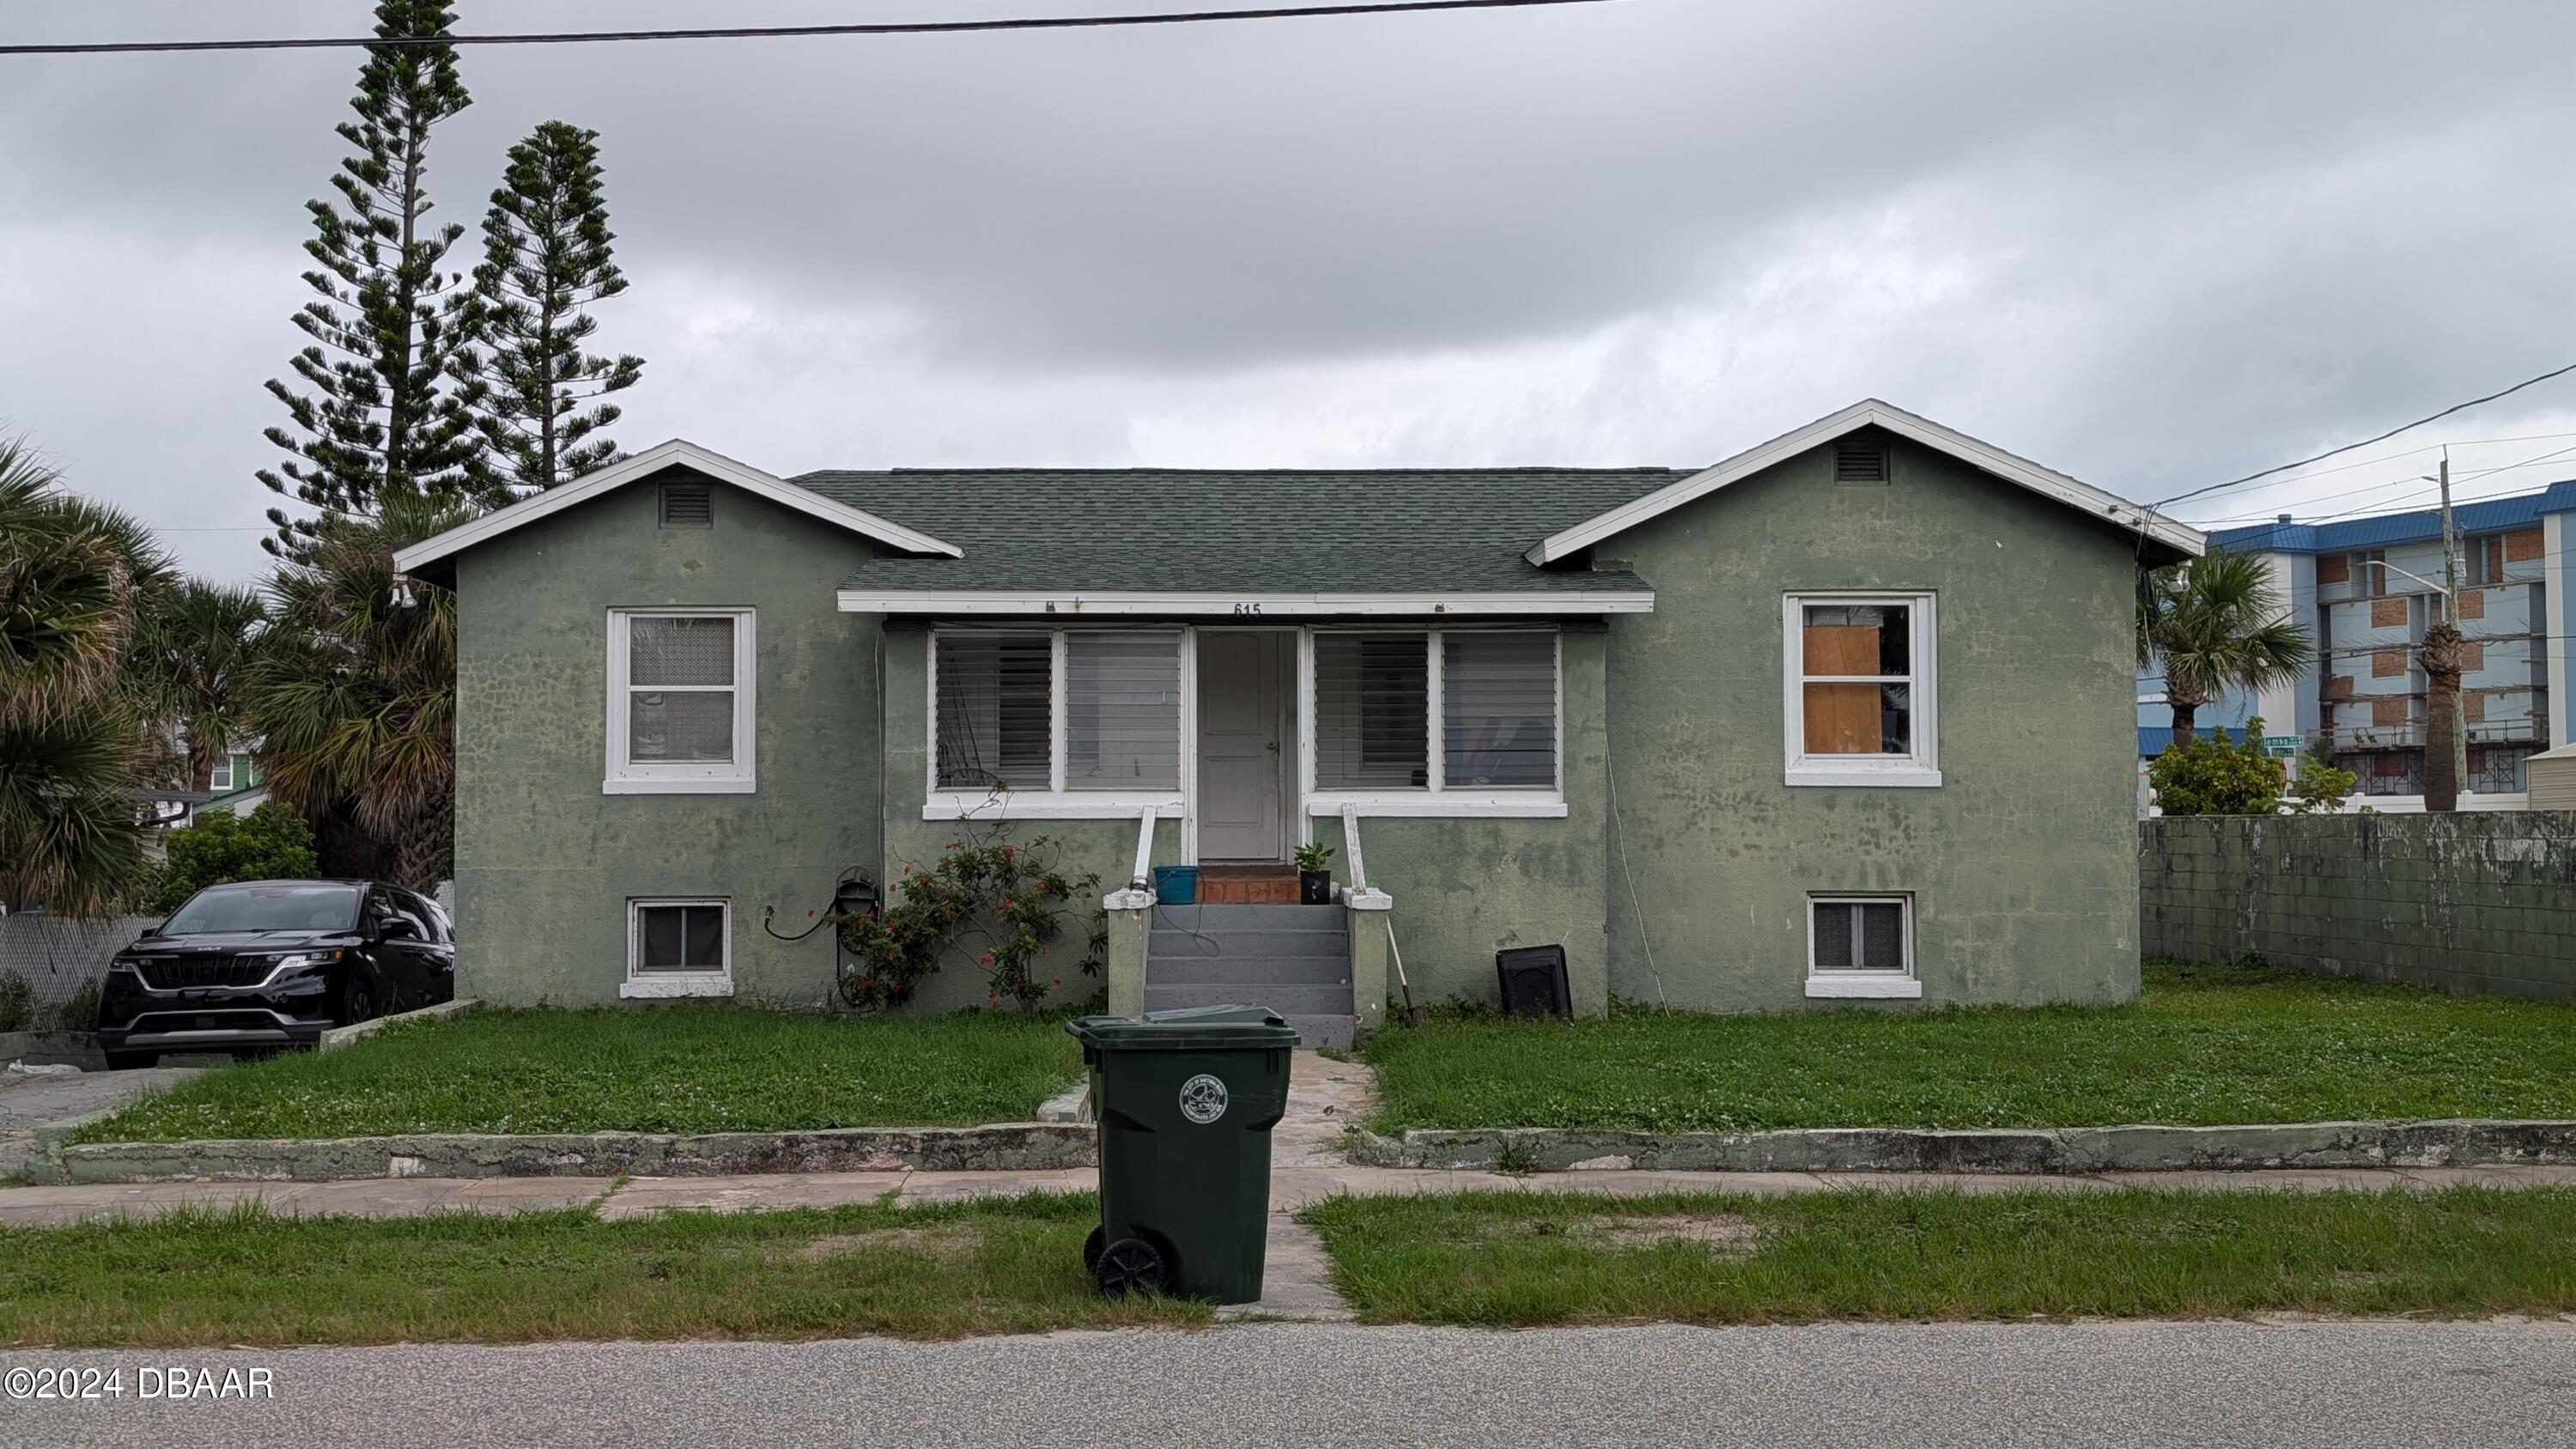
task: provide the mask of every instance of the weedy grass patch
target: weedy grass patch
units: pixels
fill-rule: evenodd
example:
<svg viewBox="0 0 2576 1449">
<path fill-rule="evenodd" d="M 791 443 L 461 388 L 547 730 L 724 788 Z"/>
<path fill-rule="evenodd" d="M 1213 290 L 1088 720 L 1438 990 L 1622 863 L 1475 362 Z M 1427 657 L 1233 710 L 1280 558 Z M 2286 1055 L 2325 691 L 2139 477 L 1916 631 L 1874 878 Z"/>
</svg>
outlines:
<svg viewBox="0 0 2576 1449">
<path fill-rule="evenodd" d="M 1781 1197 L 1679 1195 L 1644 1198 L 1517 1192 L 1331 1199 L 1302 1213 L 1332 1254 L 1337 1285 L 1365 1321 L 1504 1327 L 1656 1320 L 1715 1324 L 2104 1317 L 2203 1318 L 2273 1313 L 2471 1317 L 2576 1310 L 2576 1189 L 2459 1187 L 2435 1192 L 2152 1191 L 2003 1193 L 1836 1191 Z"/>
<path fill-rule="evenodd" d="M 1562 1022 L 1446 1012 L 1421 1029 L 1381 1029 L 1363 1041 L 1360 1054 L 1378 1071 L 1379 1103 L 1367 1125 L 1384 1133 L 1410 1128 L 1544 1127 L 1727 1132 L 1829 1127 L 2021 1128 L 2149 1123 L 2180 1125 L 2467 1117 L 2576 1119 L 2576 1004 L 2457 996 L 2244 966 L 2195 967 L 2159 961 L 2148 966 L 2142 1000 L 2118 1007 L 1981 1008 L 1896 1012 L 1857 1007 L 1754 1016 L 1689 1013 L 1617 1004 L 1607 1018 Z"/>
<path fill-rule="evenodd" d="M 1157 1299 L 1107 1301 L 1082 1268 L 1080 1249 L 1100 1210 L 1095 1195 L 1044 1195 L 909 1207 L 875 1204 L 830 1209 L 605 1220 L 586 1208 L 494 1215 L 462 1213 L 410 1218 L 288 1217 L 252 1205 L 72 1227 L 0 1229 L 0 1345 L 133 1348 L 450 1341 L 504 1343 L 562 1339 L 803 1338 L 873 1334 L 928 1339 L 1075 1328 L 1206 1323 L 1205 1305 Z"/>
<path fill-rule="evenodd" d="M 446 1132 L 469 1133 L 776 1131 L 879 1126 L 945 1126 L 1031 1120 L 1038 1105 L 1080 1074 L 1080 1051 L 1056 1015 L 983 1012 L 935 1016 L 849 1018 L 703 1003 L 677 1003 L 644 1009 L 490 1011 L 439 1022 L 405 1024 L 330 1053 L 299 1052 L 218 1068 L 143 1099 L 68 1139 L 77 1142 L 314 1138 Z"/>
</svg>

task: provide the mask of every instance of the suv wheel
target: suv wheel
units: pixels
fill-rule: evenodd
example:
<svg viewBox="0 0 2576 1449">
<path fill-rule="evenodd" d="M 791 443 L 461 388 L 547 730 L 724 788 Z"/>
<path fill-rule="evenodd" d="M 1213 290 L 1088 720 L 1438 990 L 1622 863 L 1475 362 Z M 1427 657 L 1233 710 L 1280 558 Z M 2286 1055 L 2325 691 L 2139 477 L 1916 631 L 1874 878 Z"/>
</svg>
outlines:
<svg viewBox="0 0 2576 1449">
<path fill-rule="evenodd" d="M 344 1026 L 354 1025 L 373 1018 L 376 1013 L 376 1005 L 369 984 L 361 977 L 353 977 L 343 989 L 339 1012 L 340 1024 Z"/>
</svg>

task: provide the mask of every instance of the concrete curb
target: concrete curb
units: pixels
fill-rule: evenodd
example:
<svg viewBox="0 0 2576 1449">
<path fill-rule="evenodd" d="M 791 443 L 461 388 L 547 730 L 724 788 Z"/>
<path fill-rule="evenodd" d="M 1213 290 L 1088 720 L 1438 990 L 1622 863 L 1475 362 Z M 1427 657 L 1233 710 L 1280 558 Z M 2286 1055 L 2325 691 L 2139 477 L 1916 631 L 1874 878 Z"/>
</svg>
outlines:
<svg viewBox="0 0 2576 1449">
<path fill-rule="evenodd" d="M 412 1011 L 373 1019 L 348 1026 L 331 1028 L 324 1031 L 316 1044 L 316 1051 L 328 1051 L 345 1047 L 380 1033 L 389 1026 L 400 1023 L 446 1020 L 472 1013 L 482 1008 L 478 998 L 459 998 Z"/>
<path fill-rule="evenodd" d="M 1815 1129 L 1757 1133 L 1653 1133 L 1570 1129 L 1412 1130 L 1389 1136 L 1356 1131 L 1349 1160 L 1372 1167 L 1560 1172 L 1593 1169 L 1753 1172 L 1919 1172 L 2037 1174 L 2301 1168 L 2374 1168 L 2576 1163 L 2576 1122 L 2460 1119 L 2406 1122 L 2347 1122 L 2189 1127 L 2144 1125 L 2016 1130 Z"/>
<path fill-rule="evenodd" d="M 957 1128 L 906 1128 L 686 1135 L 613 1132 L 527 1135 L 431 1134 L 337 1139 L 217 1140 L 171 1143 L 96 1143 L 51 1147 L 47 1155 L 52 1181 L 84 1184 L 213 1181 L 299 1182 L 416 1177 L 446 1178 L 672 1176 L 889 1171 L 1039 1171 L 1096 1165 L 1096 1128 L 1068 1124 L 1020 1123 Z"/>
</svg>

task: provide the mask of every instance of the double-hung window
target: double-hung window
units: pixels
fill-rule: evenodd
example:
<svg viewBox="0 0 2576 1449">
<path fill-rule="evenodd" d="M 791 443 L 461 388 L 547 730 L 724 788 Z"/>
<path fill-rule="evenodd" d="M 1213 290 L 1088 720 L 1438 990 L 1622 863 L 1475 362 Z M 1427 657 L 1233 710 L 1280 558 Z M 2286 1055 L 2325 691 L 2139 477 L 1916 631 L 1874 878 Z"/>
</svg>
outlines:
<svg viewBox="0 0 2576 1449">
<path fill-rule="evenodd" d="M 755 614 L 749 609 L 638 610 L 612 610 L 608 620 L 607 793 L 753 792 Z"/>
<path fill-rule="evenodd" d="M 1810 997 L 1882 998 L 1920 998 L 1922 986 L 1913 969 L 1911 899 L 1902 895 L 1818 895 L 1808 898 L 1810 957 L 1806 993 Z"/>
<path fill-rule="evenodd" d="M 933 634 L 932 810 L 943 814 L 1006 790 L 1015 809 L 1041 796 L 1056 814 L 1122 813 L 1130 800 L 1177 803 L 1182 761 L 1182 635 L 1174 629 L 1036 631 L 943 630 Z"/>
<path fill-rule="evenodd" d="M 1937 761 L 1937 716 L 1935 599 L 1927 593 L 1887 595 L 1833 594 L 1789 595 L 1784 610 L 1786 780 L 1790 785 L 1936 786 L 1942 783 Z"/>
<path fill-rule="evenodd" d="M 1313 783 L 1317 810 L 1330 811 L 1350 802 L 1396 813 L 1466 813 L 1479 810 L 1561 813 L 1559 637 L 1555 631 L 1522 629 L 1401 632 L 1319 631 L 1313 638 L 1312 699 Z"/>
</svg>

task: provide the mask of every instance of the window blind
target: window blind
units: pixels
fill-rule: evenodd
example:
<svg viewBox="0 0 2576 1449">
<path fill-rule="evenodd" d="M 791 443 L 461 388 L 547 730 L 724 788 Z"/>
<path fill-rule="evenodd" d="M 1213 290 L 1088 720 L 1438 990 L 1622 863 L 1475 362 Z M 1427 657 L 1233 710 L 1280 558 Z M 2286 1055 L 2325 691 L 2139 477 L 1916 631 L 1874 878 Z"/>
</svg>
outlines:
<svg viewBox="0 0 2576 1449">
<path fill-rule="evenodd" d="M 639 615 L 628 621 L 628 761 L 636 763 L 721 763 L 734 759 L 735 619 L 726 616 L 678 617 Z"/>
<path fill-rule="evenodd" d="M 1011 788 L 1042 792 L 1050 789 L 1052 644 L 1045 633 L 940 634 L 935 639 L 937 780 L 941 788 L 969 789 Z"/>
<path fill-rule="evenodd" d="M 1314 650 L 1316 785 L 1325 789 L 1378 788 L 1422 788 L 1428 785 L 1428 637 L 1424 634 L 1379 635 L 1329 632 L 1316 634 Z"/>
<path fill-rule="evenodd" d="M 1547 788 L 1555 786 L 1555 744 L 1557 701 L 1556 642 L 1552 633 L 1443 633 L 1444 782 L 1451 788 Z"/>
<path fill-rule="evenodd" d="M 1069 633 L 1066 638 L 1067 790 L 1177 789 L 1180 782 L 1180 638 L 1175 632 Z"/>
</svg>

